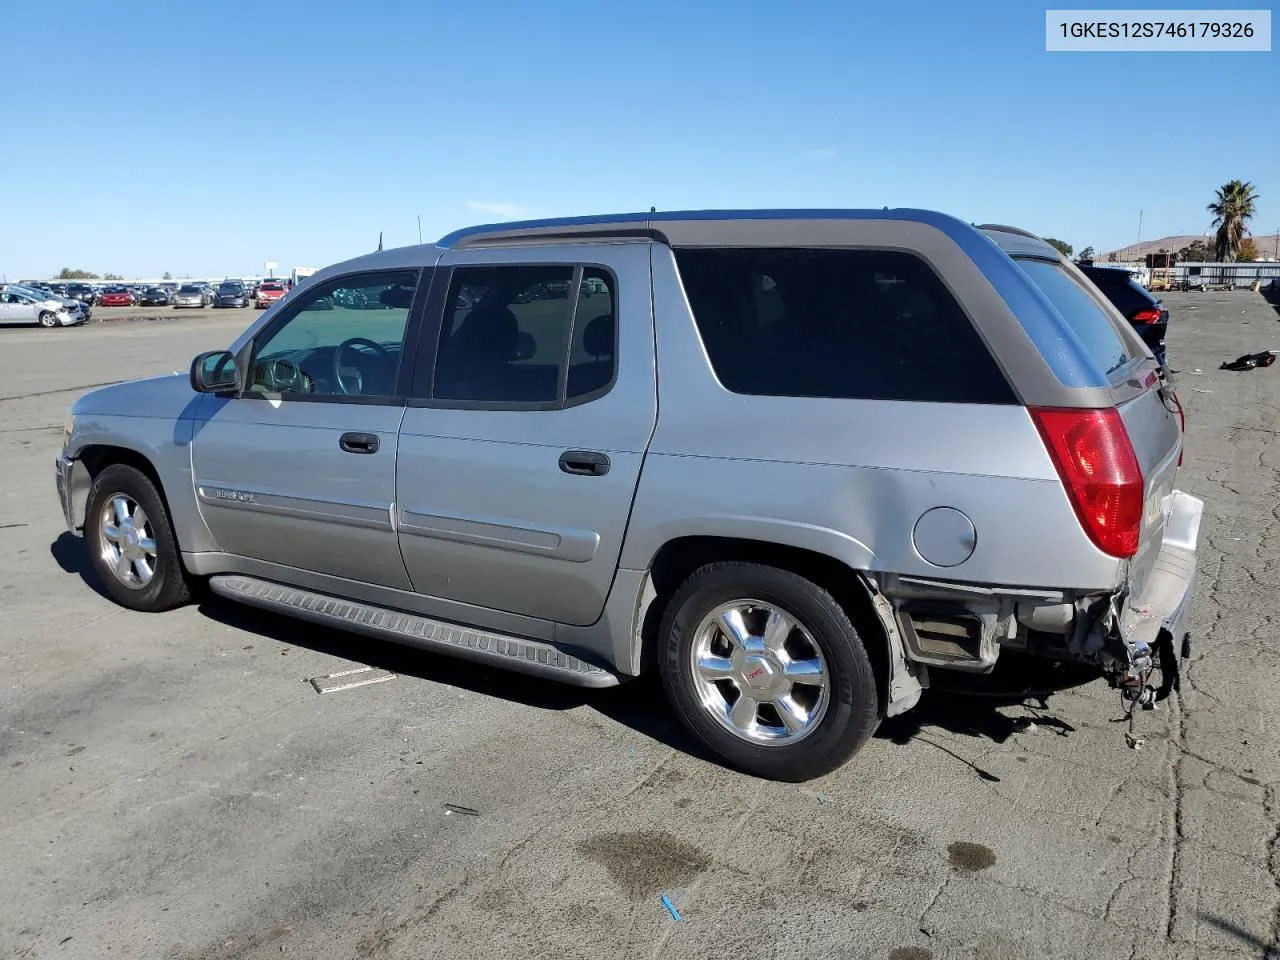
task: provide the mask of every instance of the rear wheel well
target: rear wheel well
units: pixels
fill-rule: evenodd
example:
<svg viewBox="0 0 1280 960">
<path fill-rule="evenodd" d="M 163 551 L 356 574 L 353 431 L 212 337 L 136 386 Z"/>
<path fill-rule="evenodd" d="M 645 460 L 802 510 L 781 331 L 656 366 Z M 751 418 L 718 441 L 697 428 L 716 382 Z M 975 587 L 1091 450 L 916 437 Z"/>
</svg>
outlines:
<svg viewBox="0 0 1280 960">
<path fill-rule="evenodd" d="M 650 567 L 649 573 L 656 596 L 646 611 L 641 628 L 642 647 L 641 658 L 642 671 L 647 672 L 656 661 L 659 629 L 667 604 L 678 587 L 697 569 L 711 563 L 728 560 L 761 564 L 791 571 L 826 589 L 842 607 L 863 640 L 875 674 L 880 712 L 883 717 L 887 703 L 889 680 L 889 640 L 870 600 L 867 586 L 858 572 L 833 557 L 810 550 L 770 542 L 727 537 L 693 536 L 670 541 L 659 550 Z"/>
</svg>

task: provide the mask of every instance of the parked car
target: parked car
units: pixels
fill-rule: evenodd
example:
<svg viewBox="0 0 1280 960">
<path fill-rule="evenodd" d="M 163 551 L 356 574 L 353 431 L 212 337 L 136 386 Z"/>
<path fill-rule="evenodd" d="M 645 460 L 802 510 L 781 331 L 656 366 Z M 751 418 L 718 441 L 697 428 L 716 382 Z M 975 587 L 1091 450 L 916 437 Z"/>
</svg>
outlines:
<svg viewBox="0 0 1280 960">
<path fill-rule="evenodd" d="M 118 286 L 111 286 L 102 291 L 98 298 L 99 306 L 134 306 L 136 301 L 133 292 L 126 287 Z"/>
<path fill-rule="evenodd" d="M 213 307 L 232 307 L 243 308 L 249 305 L 249 294 L 242 284 L 237 281 L 230 281 L 221 283 L 216 292 Z"/>
<path fill-rule="evenodd" d="M 170 292 L 160 287 L 152 287 L 144 289 L 138 301 L 141 306 L 167 306 L 171 304 L 173 299 Z"/>
<path fill-rule="evenodd" d="M 110 596 L 131 610 L 160 611 L 186 602 L 198 577 L 217 595 L 297 617 L 583 686 L 607 687 L 651 669 L 659 673 L 674 716 L 723 760 L 757 775 L 798 781 L 833 770 L 867 741 L 880 719 L 912 709 L 931 677 L 991 671 L 1004 651 L 1092 665 L 1136 705 L 1167 696 L 1178 676 L 1203 503 L 1174 487 L 1183 438 L 1168 386 L 1138 335 L 1075 266 L 1034 235 L 917 210 L 648 214 L 480 227 L 453 233 L 434 245 L 382 251 L 327 268 L 224 349 L 196 356 L 189 371 L 88 392 L 73 405 L 55 475 L 65 517 Z M 354 290 L 386 310 L 332 312 L 318 325 L 308 305 Z M 526 291 L 568 283 L 568 298 L 527 302 Z M 584 313 L 582 282 L 595 289 Z"/>
<path fill-rule="evenodd" d="M 91 315 L 91 307 L 74 298 L 59 295 L 52 291 L 24 284 L 9 284 L 4 288 L 16 291 L 23 291 L 43 301 L 50 300 L 56 301 L 69 315 L 74 323 L 80 323 L 87 322 Z"/>
<path fill-rule="evenodd" d="M 93 287 L 83 283 L 75 283 L 65 286 L 65 296 L 76 299 L 85 304 L 92 305 L 96 302 L 96 292 Z"/>
<path fill-rule="evenodd" d="M 203 308 L 209 305 L 211 298 L 206 288 L 197 284 L 184 284 L 178 288 L 173 300 L 174 309 L 183 308 Z"/>
<path fill-rule="evenodd" d="M 11 284 L 0 286 L 0 325 L 35 324 L 47 328 L 76 325 L 85 322 L 85 316 L 79 313 L 71 313 L 61 298 L 47 292 L 34 290 Z"/>
<path fill-rule="evenodd" d="M 1098 289 L 1121 313 L 1151 350 L 1161 365 L 1166 365 L 1166 348 L 1165 341 L 1170 314 L 1163 302 L 1143 287 L 1127 270 L 1090 265 L 1081 265 L 1080 269 Z"/>
<path fill-rule="evenodd" d="M 254 296 L 254 305 L 261 309 L 269 306 L 283 297 L 287 292 L 283 283 L 276 281 L 264 281 L 257 289 Z"/>
</svg>

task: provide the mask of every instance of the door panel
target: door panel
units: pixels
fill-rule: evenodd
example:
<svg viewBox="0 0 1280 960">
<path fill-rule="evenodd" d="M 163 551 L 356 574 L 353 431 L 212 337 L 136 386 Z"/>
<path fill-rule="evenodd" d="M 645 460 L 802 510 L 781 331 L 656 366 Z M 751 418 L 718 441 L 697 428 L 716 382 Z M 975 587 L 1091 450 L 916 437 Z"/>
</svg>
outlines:
<svg viewBox="0 0 1280 960">
<path fill-rule="evenodd" d="M 7 294 L 0 298 L 0 323 L 7 324 L 22 324 L 35 323 L 38 318 L 38 312 L 35 304 L 20 297 L 16 294 Z"/>
<path fill-rule="evenodd" d="M 465 341 L 467 313 L 518 346 L 503 362 L 519 368 L 500 376 L 482 362 L 464 362 L 450 372 L 444 360 L 435 379 L 448 399 L 411 401 L 401 428 L 396 477 L 401 550 L 415 590 L 424 595 L 551 621 L 585 626 L 599 619 L 614 576 L 645 451 L 657 415 L 647 245 L 619 244 L 592 256 L 603 269 L 574 273 L 569 297 L 556 278 L 519 291 L 501 290 L 503 303 L 493 303 L 490 291 L 502 285 L 461 269 L 469 262 L 520 264 L 574 263 L 580 250 L 550 247 L 517 251 L 453 251 L 442 257 L 456 266 L 445 298 L 442 357 L 449 357 L 450 327 Z M 604 454 L 608 469 L 568 472 L 560 463 L 567 451 L 577 463 L 583 454 Z M 556 318 L 575 292 L 574 330 L 561 332 Z M 567 390 L 575 399 L 548 402 L 545 386 L 558 378 L 561 398 Z M 570 365 L 550 372 L 563 355 L 567 338 Z M 480 407 L 488 390 L 494 398 L 488 409 Z M 505 318 L 507 312 L 516 315 L 518 331 Z"/>
<path fill-rule="evenodd" d="M 198 424 L 193 445 L 193 471 L 200 511 L 219 545 L 227 552 L 326 574 L 406 589 L 411 587 L 399 553 L 391 518 L 394 495 L 396 434 L 405 408 L 399 406 L 244 399 L 221 401 L 206 421 Z M 357 431 L 379 437 L 379 449 L 373 454 L 350 454 L 339 447 L 342 434 Z"/>
<path fill-rule="evenodd" d="M 643 457 L 643 441 L 633 451 L 607 447 L 613 466 L 605 477 L 569 476 L 557 464 L 566 444 L 526 442 L 523 436 L 573 436 L 575 447 L 594 434 L 602 441 L 610 431 L 584 417 L 570 417 L 563 425 L 546 422 L 552 415 L 578 413 L 579 408 L 550 414 L 416 409 L 407 411 L 401 435 L 398 482 L 401 549 L 416 592 L 547 620 L 584 625 L 598 618 L 612 582 Z M 458 433 L 472 430 L 486 433 L 494 439 L 474 440 L 423 432 Z"/>
<path fill-rule="evenodd" d="M 199 507 L 211 532 L 223 551 L 323 574 L 408 590 L 412 587 L 400 555 L 393 519 L 397 434 L 404 411 L 404 396 L 417 323 L 411 321 L 415 291 L 430 285 L 415 269 L 351 274 L 321 283 L 300 296 L 257 335 L 240 363 L 247 386 L 236 399 L 208 397 L 192 443 L 193 471 Z"/>
</svg>

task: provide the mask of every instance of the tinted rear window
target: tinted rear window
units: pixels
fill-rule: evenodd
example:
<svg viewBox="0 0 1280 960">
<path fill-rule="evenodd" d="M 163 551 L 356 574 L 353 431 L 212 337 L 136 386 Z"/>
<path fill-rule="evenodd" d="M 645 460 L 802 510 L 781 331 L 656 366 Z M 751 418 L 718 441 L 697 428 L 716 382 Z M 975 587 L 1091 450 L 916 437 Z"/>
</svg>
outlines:
<svg viewBox="0 0 1280 960">
<path fill-rule="evenodd" d="M 910 254 L 893 251 L 738 248 L 677 250 L 675 255 L 692 312 L 716 375 L 725 388 L 740 394 L 1002 404 L 1016 403 L 1012 390 L 959 304 L 925 262 Z"/>
<path fill-rule="evenodd" d="M 1079 338 L 1088 354 L 1101 372 L 1109 374 L 1132 358 L 1126 343 L 1107 315 L 1084 286 L 1058 263 L 1032 259 L 1019 259 L 1015 261 L 1051 302 Z"/>
</svg>

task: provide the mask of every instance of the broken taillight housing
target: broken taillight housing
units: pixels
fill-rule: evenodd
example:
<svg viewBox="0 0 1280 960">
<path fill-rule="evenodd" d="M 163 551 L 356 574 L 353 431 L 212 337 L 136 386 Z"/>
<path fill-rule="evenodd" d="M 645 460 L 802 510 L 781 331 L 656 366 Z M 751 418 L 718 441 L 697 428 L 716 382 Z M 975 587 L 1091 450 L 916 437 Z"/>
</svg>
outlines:
<svg viewBox="0 0 1280 960">
<path fill-rule="evenodd" d="M 1143 516 L 1144 493 L 1141 469 L 1121 417 L 1116 409 L 1056 409 L 1034 408 L 1029 411 L 1039 431 L 1084 531 L 1102 552 L 1118 558 L 1131 558 L 1138 550 Z"/>
</svg>

